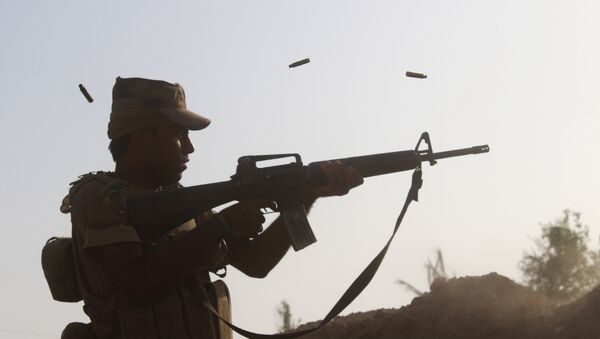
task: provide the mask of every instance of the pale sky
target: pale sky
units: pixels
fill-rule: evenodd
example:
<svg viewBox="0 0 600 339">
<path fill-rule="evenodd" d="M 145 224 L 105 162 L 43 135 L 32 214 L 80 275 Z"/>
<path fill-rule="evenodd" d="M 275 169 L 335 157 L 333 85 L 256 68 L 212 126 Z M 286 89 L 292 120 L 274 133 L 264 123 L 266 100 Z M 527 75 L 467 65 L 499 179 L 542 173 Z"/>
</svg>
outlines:
<svg viewBox="0 0 600 339">
<path fill-rule="evenodd" d="M 85 320 L 81 305 L 53 302 L 42 274 L 39 254 L 47 237 L 70 234 L 69 218 L 57 210 L 71 180 L 88 171 L 113 169 L 106 132 L 114 78 L 136 76 L 182 83 L 187 93 L 188 107 L 214 120 L 207 130 L 191 133 L 196 150 L 182 184 L 193 185 L 227 179 L 234 171 L 239 155 L 299 152 L 306 162 L 413 148 L 421 132 L 429 130 L 435 151 L 489 144 L 490 154 L 441 161 L 434 167 L 425 166 L 420 201 L 412 206 L 374 281 L 344 313 L 407 305 L 413 296 L 395 282 L 399 277 L 427 290 L 424 263 L 440 247 L 450 271 L 459 276 L 496 272 L 520 281 L 517 263 L 539 234 L 540 224 L 556 219 L 566 207 L 581 212 L 583 221 L 590 226 L 593 248 L 598 248 L 600 210 L 596 207 L 600 186 L 599 140 L 600 82 L 600 3 L 596 1 L 292 1 L 102 1 L 1 1 L 0 5 L 0 94 L 0 148 L 4 161 L 0 172 L 5 181 L 0 199 L 4 235 L 0 238 L 0 338 L 37 338 L 41 335 L 11 333 L 22 330 L 58 338 L 67 322 Z M 291 252 L 265 280 L 250 279 L 231 268 L 226 279 L 232 294 L 234 323 L 251 330 L 267 333 L 276 331 L 276 307 L 283 298 L 291 304 L 293 315 L 305 321 L 320 320 L 387 240 L 410 183 L 410 172 L 372 178 L 345 197 L 319 200 L 309 218 L 319 242 L 300 252 Z M 82 82 L 96 100 L 91 105 L 79 94 L 77 85 Z M 405 71 L 426 72 L 426 80 L 405 78 Z M 287 64 L 308 57 L 311 63 L 291 70 Z"/>
</svg>

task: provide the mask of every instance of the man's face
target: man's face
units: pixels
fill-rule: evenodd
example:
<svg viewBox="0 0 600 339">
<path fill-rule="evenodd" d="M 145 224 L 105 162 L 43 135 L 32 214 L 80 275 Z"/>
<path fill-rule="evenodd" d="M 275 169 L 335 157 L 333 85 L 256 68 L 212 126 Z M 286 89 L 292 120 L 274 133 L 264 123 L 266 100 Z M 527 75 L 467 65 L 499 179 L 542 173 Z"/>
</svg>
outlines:
<svg viewBox="0 0 600 339">
<path fill-rule="evenodd" d="M 189 160 L 188 155 L 194 152 L 194 148 L 188 136 L 188 129 L 174 125 L 162 126 L 151 133 L 155 134 L 149 139 L 147 153 L 147 161 L 149 173 L 154 179 L 158 183 L 163 186 L 174 184 L 178 182 L 182 176 L 182 172 L 187 168 L 186 164 Z"/>
</svg>

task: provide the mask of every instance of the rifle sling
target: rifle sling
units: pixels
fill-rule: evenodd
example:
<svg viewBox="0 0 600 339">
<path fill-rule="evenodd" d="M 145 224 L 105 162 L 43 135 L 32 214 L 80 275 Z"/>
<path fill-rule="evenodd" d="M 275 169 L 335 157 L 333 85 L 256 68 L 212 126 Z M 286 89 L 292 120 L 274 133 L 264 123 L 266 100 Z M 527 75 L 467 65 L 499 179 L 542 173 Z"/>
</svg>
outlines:
<svg viewBox="0 0 600 339">
<path fill-rule="evenodd" d="M 385 246 L 354 281 L 338 301 L 320 323 L 315 327 L 308 329 L 289 333 L 279 334 L 261 334 L 248 331 L 238 327 L 222 318 L 210 302 L 204 300 L 199 294 L 198 285 L 191 283 L 188 285 L 194 298 L 212 313 L 236 332 L 241 335 L 251 339 L 289 339 L 302 336 L 317 330 L 324 326 L 333 319 L 358 297 L 370 282 L 378 270 L 399 227 L 411 202 L 418 201 L 418 192 L 422 185 L 422 171 L 419 165 L 413 173 L 411 186 L 402 209 L 398 217 L 392 234 Z"/>
</svg>

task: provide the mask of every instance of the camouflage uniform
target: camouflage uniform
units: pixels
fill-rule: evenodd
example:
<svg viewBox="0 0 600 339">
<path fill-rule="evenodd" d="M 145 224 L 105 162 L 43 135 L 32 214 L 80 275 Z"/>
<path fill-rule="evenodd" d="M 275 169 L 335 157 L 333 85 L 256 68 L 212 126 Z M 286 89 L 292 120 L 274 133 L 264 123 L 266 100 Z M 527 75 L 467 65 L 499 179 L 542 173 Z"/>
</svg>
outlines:
<svg viewBox="0 0 600 339">
<path fill-rule="evenodd" d="M 148 191 L 121 180 L 108 173 L 88 174 L 73 185 L 60 210 L 71 213 L 74 248 L 80 280 L 80 287 L 85 304 L 84 310 L 92 321 L 94 338 L 152 339 L 165 338 L 218 338 L 216 320 L 197 298 L 204 298 L 214 303 L 208 271 L 224 267 L 226 263 L 225 247 L 223 242 L 211 260 L 211 267 L 200 267 L 194 274 L 194 278 L 181 285 L 166 291 L 162 297 L 157 300 L 142 303 L 134 301 L 122 294 L 118 287 L 114 285 L 99 261 L 87 249 L 123 242 L 141 242 L 133 226 L 129 225 L 125 216 L 123 201 L 127 194 L 147 192 Z M 201 218 L 187 222 L 155 242 L 151 246 L 159 246 L 176 241 L 196 227 L 202 227 Z M 192 293 L 191 288 L 200 292 Z"/>
</svg>

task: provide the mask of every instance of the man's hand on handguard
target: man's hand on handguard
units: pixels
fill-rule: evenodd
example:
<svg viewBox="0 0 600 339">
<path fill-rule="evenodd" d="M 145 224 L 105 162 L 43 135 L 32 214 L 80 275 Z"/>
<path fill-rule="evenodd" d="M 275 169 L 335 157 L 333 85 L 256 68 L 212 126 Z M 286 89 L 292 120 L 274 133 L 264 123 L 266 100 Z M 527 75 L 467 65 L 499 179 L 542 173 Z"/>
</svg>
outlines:
<svg viewBox="0 0 600 339">
<path fill-rule="evenodd" d="M 328 181 L 326 184 L 307 188 L 306 194 L 315 198 L 331 196 L 342 196 L 348 193 L 351 189 L 360 185 L 363 183 L 363 178 L 360 172 L 354 168 L 345 164 L 340 161 L 328 161 L 321 164 L 321 169 L 327 177 Z"/>
</svg>

